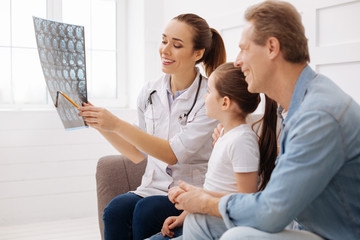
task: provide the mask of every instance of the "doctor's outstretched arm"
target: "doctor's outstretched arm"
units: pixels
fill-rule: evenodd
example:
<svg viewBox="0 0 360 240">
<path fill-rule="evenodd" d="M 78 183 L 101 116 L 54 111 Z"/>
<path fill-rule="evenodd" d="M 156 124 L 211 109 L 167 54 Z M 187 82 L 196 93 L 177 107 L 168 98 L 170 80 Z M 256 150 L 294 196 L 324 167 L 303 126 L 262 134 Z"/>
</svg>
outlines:
<svg viewBox="0 0 360 240">
<path fill-rule="evenodd" d="M 115 132 L 103 131 L 99 129 L 97 130 L 105 137 L 107 141 L 111 143 L 115 149 L 119 151 L 122 155 L 126 156 L 129 159 L 134 163 L 136 164 L 141 162 L 142 161 L 147 157 L 133 145 L 127 141 Z"/>
<path fill-rule="evenodd" d="M 104 131 L 99 129 L 97 130 L 104 136 L 106 140 L 110 142 L 116 150 L 118 150 L 121 154 L 125 156 L 129 159 L 136 164 L 139 163 L 145 159 L 145 157 L 142 152 L 138 150 L 135 146 L 128 142 L 123 138 L 119 135 L 113 132 L 108 131 Z M 88 103 L 89 104 L 83 103 L 83 106 L 93 106 L 92 104 Z"/>
<path fill-rule="evenodd" d="M 125 150 L 126 146 L 135 148 L 135 147 L 148 154 L 170 165 L 177 163 L 177 159 L 170 145 L 168 140 L 153 136 L 120 119 L 105 109 L 88 105 L 87 105 L 78 109 L 80 111 L 79 116 L 83 117 L 88 126 L 92 127 L 100 131 L 109 142 L 118 150 L 126 156 L 129 157 L 120 150 Z M 136 155 L 135 159 L 138 160 L 139 155 Z M 143 156 L 139 150 L 138 152 Z"/>
</svg>

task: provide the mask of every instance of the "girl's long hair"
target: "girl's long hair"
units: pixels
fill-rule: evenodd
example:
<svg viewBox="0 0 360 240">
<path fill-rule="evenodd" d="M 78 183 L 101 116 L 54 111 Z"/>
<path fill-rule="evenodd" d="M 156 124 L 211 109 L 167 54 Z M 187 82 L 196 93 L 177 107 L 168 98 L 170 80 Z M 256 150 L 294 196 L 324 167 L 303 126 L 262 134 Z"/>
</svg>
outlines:
<svg viewBox="0 0 360 240">
<path fill-rule="evenodd" d="M 221 97 L 225 97 L 226 96 L 236 103 L 240 110 L 239 114 L 244 120 L 248 114 L 253 113 L 257 108 L 261 99 L 259 93 L 250 93 L 248 90 L 248 85 L 245 79 L 245 77 L 240 68 L 235 67 L 233 63 L 226 63 L 219 66 L 214 73 L 215 87 Z M 277 103 L 265 95 L 265 111 L 261 120 L 262 122 L 262 126 L 261 133 L 259 137 L 260 160 L 259 171 L 259 175 L 261 179 L 259 190 L 264 190 L 270 179 L 271 174 L 275 166 L 275 162 L 277 155 L 277 139 L 276 135 L 277 115 Z M 253 125 L 257 123 L 256 121 Z"/>
</svg>

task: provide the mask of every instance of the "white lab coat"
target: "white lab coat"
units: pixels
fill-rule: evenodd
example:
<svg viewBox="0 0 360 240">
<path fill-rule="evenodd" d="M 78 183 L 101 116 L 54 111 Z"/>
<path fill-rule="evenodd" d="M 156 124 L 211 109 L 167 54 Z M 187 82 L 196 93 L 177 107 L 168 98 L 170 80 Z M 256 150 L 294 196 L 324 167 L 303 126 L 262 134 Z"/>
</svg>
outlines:
<svg viewBox="0 0 360 240">
<path fill-rule="evenodd" d="M 140 186 L 133 192 L 143 197 L 155 195 L 167 195 L 168 189 L 176 184 L 179 179 L 183 180 L 191 184 L 202 187 L 207 169 L 207 165 L 212 149 L 212 132 L 219 122 L 206 116 L 204 97 L 207 91 L 207 79 L 202 77 L 201 87 L 194 107 L 188 117 L 186 125 L 181 125 L 178 119 L 180 115 L 189 111 L 193 103 L 199 83 L 200 74 L 198 70 L 196 78 L 192 85 L 183 93 L 174 100 L 170 110 L 166 88 L 171 75 L 165 75 L 155 82 L 148 82 L 143 88 L 138 98 L 138 113 L 139 127 L 143 130 L 158 137 L 169 140 L 170 145 L 179 162 L 173 165 L 169 165 L 149 155 L 147 166 Z M 152 104 L 148 103 L 149 95 L 153 90 L 157 91 L 151 96 Z M 171 170 L 171 175 L 167 173 L 167 168 Z"/>
</svg>

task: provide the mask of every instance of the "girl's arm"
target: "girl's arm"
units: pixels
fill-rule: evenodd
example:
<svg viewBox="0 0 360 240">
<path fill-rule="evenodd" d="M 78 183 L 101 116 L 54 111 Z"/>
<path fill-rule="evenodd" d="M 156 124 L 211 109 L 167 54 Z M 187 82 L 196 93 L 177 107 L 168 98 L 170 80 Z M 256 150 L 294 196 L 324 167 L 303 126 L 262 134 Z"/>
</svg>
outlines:
<svg viewBox="0 0 360 240">
<path fill-rule="evenodd" d="M 235 173 L 236 176 L 237 186 L 238 189 L 237 192 L 242 193 L 253 193 L 257 192 L 257 188 L 258 174 L 257 172 L 250 172 L 246 173 Z M 218 192 L 210 191 L 205 190 L 206 192 L 215 197 L 221 198 L 222 197 L 229 194 L 231 193 L 222 193 Z"/>
<path fill-rule="evenodd" d="M 130 144 L 124 144 L 132 149 L 128 154 L 130 155 L 134 154 L 136 161 L 139 159 L 141 153 L 134 150 L 135 147 L 162 161 L 171 165 L 175 164 L 178 161 L 170 146 L 169 141 L 153 136 L 118 118 L 107 110 L 106 109 L 92 106 L 85 106 L 78 109 L 80 111 L 79 116 L 83 117 L 88 126 L 96 128 L 109 140 L 116 149 L 120 150 L 124 150 L 123 144 L 127 142 Z"/>
<path fill-rule="evenodd" d="M 237 184 L 238 192 L 243 193 L 256 193 L 258 188 L 258 172 L 248 172 L 246 173 L 235 173 L 236 175 Z"/>
<path fill-rule="evenodd" d="M 182 223 L 183 224 L 186 217 L 188 213 L 187 211 L 183 211 L 178 217 L 179 223 Z"/>
</svg>

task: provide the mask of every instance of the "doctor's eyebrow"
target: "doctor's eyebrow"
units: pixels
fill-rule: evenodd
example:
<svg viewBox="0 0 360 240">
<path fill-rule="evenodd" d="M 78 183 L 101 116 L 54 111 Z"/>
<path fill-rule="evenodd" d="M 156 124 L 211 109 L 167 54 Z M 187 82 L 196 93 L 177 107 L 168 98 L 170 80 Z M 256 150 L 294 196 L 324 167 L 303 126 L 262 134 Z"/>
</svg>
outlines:
<svg viewBox="0 0 360 240">
<path fill-rule="evenodd" d="M 172 38 L 173 40 L 182 42 L 184 41 L 178 38 Z M 166 34 L 162 34 L 163 37 L 167 37 L 167 35 Z"/>
</svg>

